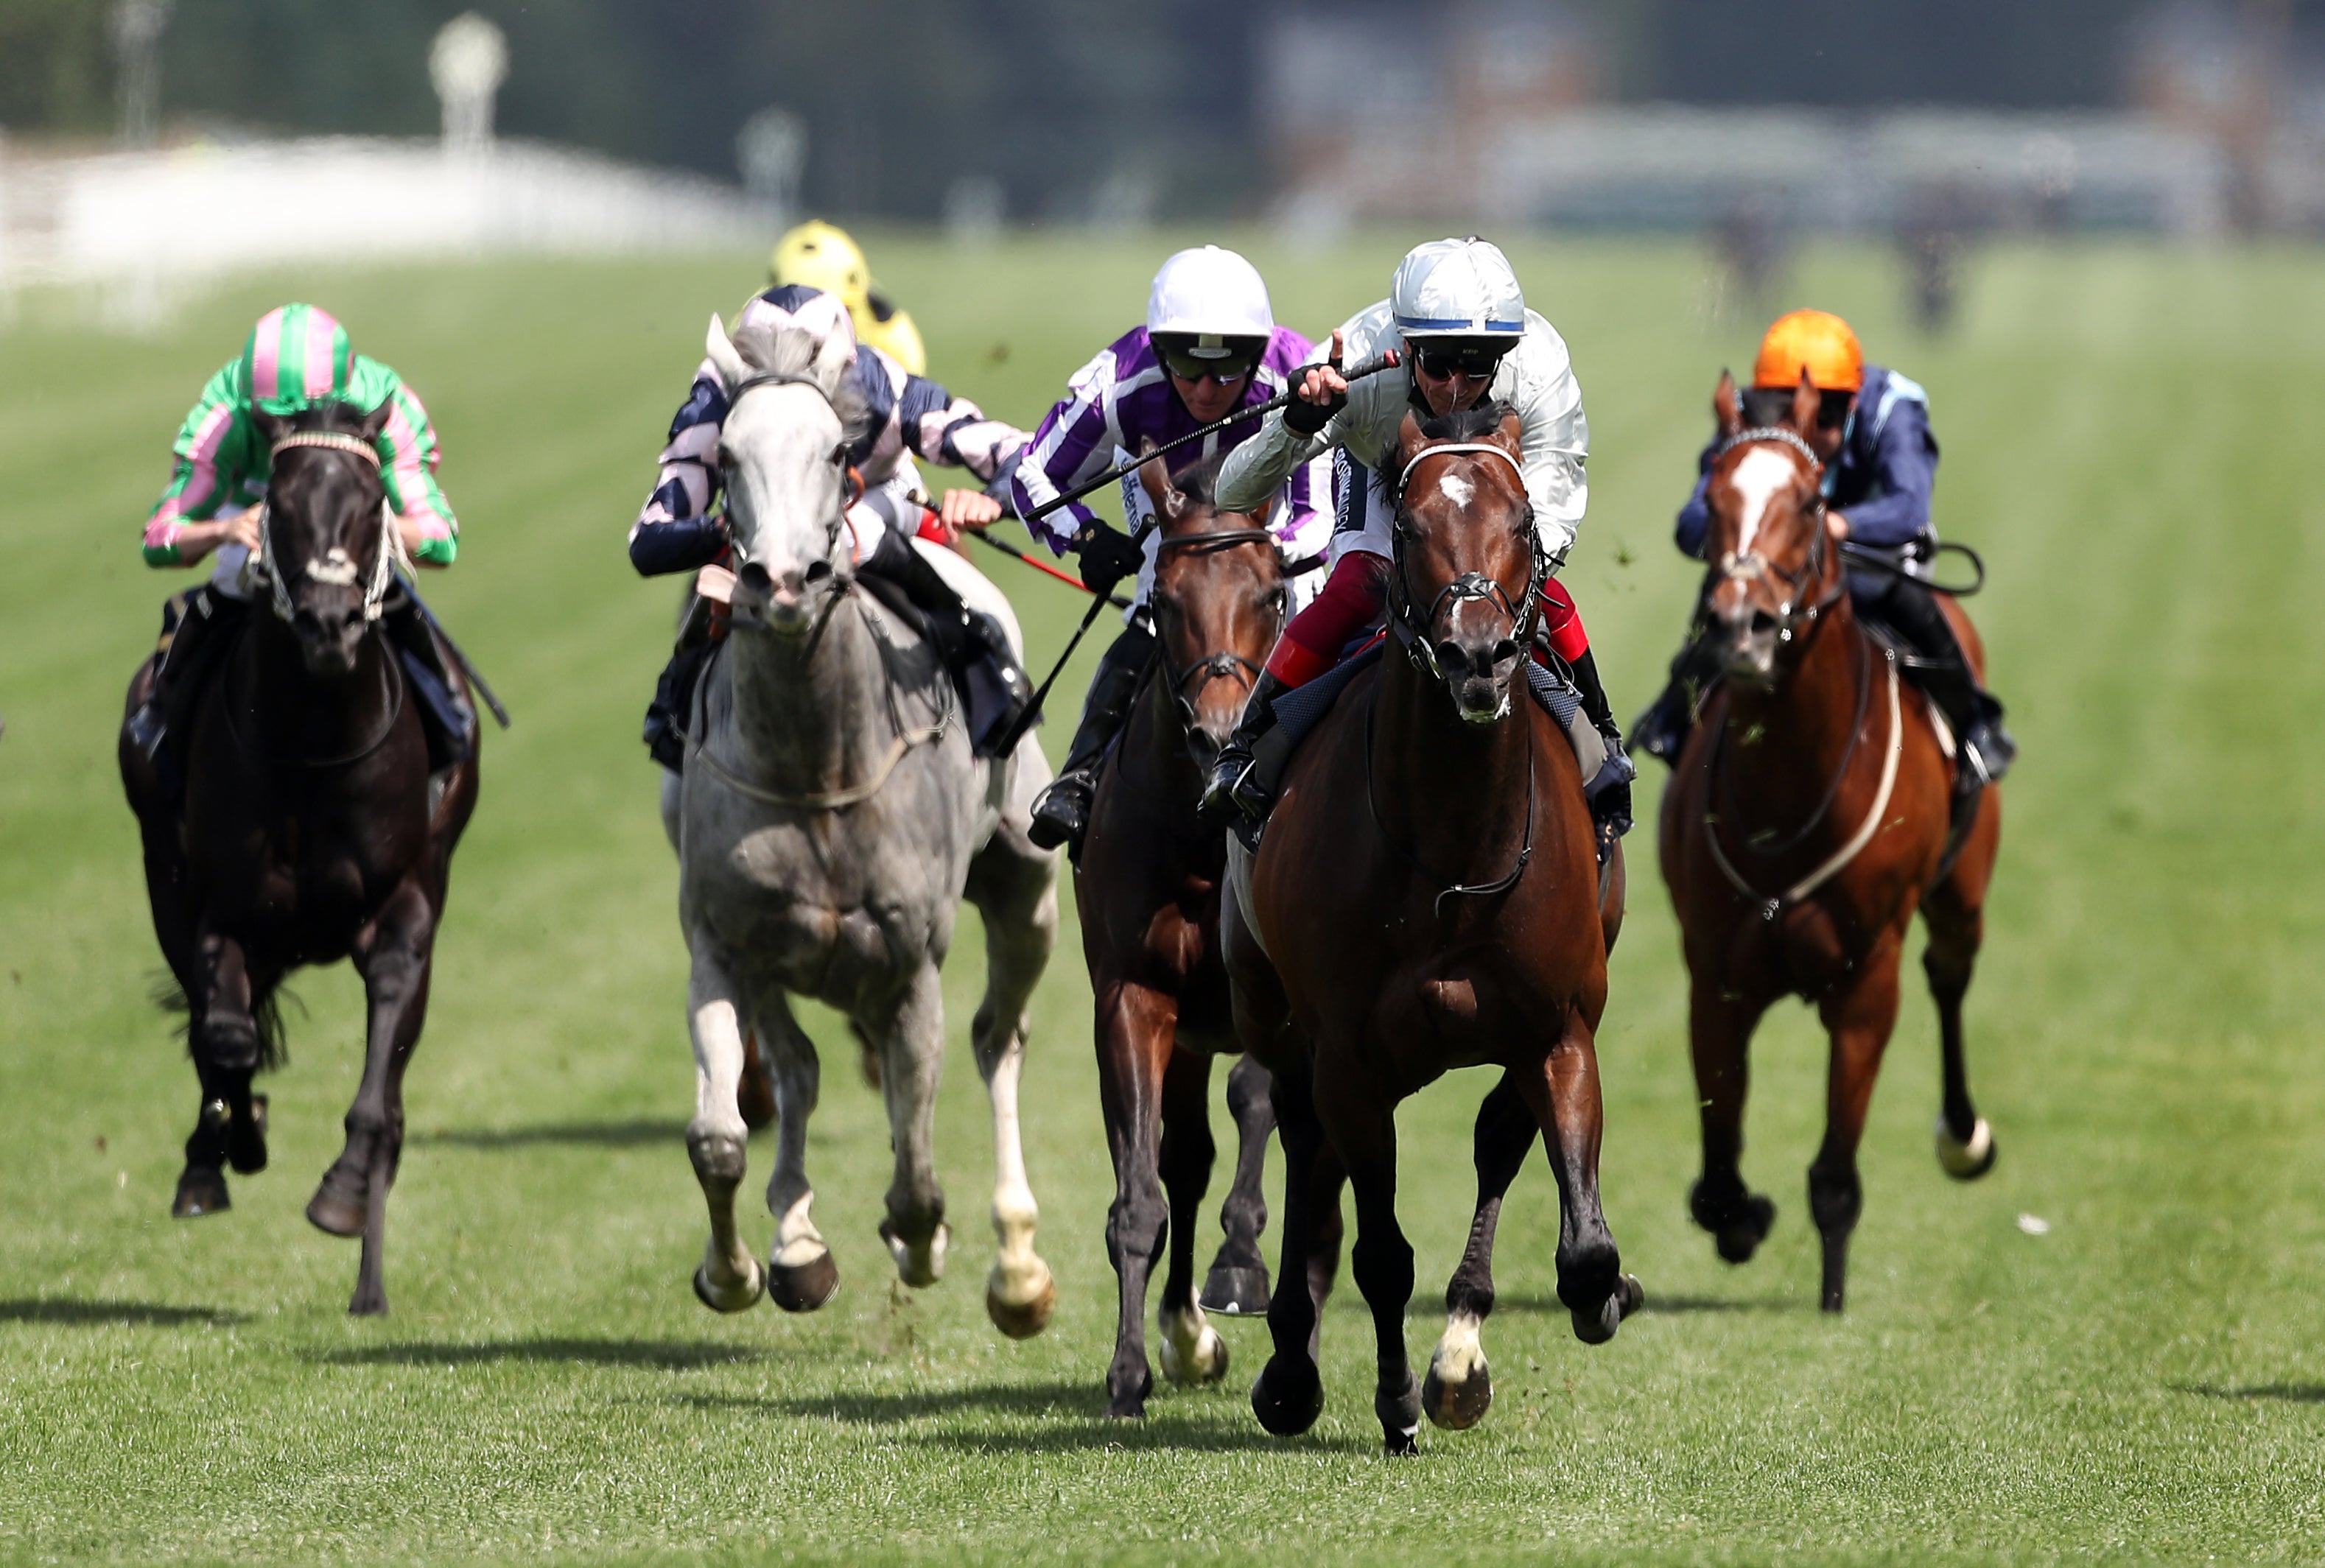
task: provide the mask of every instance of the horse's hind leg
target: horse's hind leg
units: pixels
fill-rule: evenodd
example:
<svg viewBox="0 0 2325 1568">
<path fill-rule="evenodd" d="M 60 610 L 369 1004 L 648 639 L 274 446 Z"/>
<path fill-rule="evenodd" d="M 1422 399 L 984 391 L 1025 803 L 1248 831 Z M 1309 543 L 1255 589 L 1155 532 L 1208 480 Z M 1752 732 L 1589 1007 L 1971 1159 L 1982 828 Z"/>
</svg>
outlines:
<svg viewBox="0 0 2325 1568">
<path fill-rule="evenodd" d="M 1327 1217 L 1319 1201 L 1329 1193 L 1330 1208 L 1337 1209 L 1340 1173 L 1317 1118 L 1304 1071 L 1296 1075 L 1280 1071 L 1274 1075 L 1271 1093 L 1284 1158 L 1285 1194 L 1281 1248 L 1283 1277 L 1309 1277 L 1311 1288 L 1275 1290 L 1267 1316 L 1273 1354 L 1252 1388 L 1251 1402 L 1263 1428 L 1280 1437 L 1308 1431 L 1322 1411 L 1323 1393 L 1317 1357 L 1322 1292 L 1317 1289 L 1314 1259 L 1319 1226 Z M 1333 1240 L 1332 1261 L 1337 1263 L 1337 1234 Z"/>
<path fill-rule="evenodd" d="M 1247 1053 L 1237 1058 L 1227 1079 L 1227 1103 L 1237 1130 L 1237 1154 L 1234 1179 L 1220 1214 L 1224 1238 L 1209 1272 L 1200 1302 L 1206 1310 L 1228 1315 L 1265 1316 L 1270 1299 L 1270 1277 L 1258 1243 L 1267 1223 L 1264 1180 L 1267 1145 L 1274 1128 L 1267 1069 Z"/>
<path fill-rule="evenodd" d="M 988 1317 L 1007 1336 L 1021 1340 L 1041 1333 L 1050 1321 L 1056 1297 L 1054 1277 L 1033 1246 L 1039 1210 L 1026 1176 L 1018 1111 L 1018 1092 L 1029 1022 L 1026 1007 L 1054 946 L 1057 916 L 1054 857 L 1020 844 L 1013 833 L 1004 831 L 974 861 L 966 891 L 984 918 L 987 958 L 987 992 L 972 1023 L 972 1041 L 980 1075 L 987 1088 L 993 1120 L 996 1173 L 991 1215 L 998 1250 L 986 1286 Z"/>
<path fill-rule="evenodd" d="M 1316 1086 L 1316 1107 L 1332 1144 L 1343 1161 L 1356 1203 L 1357 1234 L 1351 1259 L 1353 1275 L 1373 1316 L 1376 1344 L 1376 1413 L 1383 1430 L 1385 1453 L 1393 1456 L 1416 1454 L 1422 1401 L 1403 1334 L 1414 1279 L 1414 1256 L 1394 1214 L 1397 1149 L 1393 1093 L 1345 1070 L 1331 1074 Z"/>
<path fill-rule="evenodd" d="M 367 1002 L 367 1038 L 364 1075 L 345 1121 L 347 1138 L 341 1154 L 325 1176 L 308 1208 L 309 1218 L 320 1228 L 340 1236 L 360 1231 L 363 1246 L 357 1282 L 349 1307 L 351 1314 L 384 1314 L 388 1308 L 384 1285 L 384 1217 L 388 1195 L 399 1162 L 403 1132 L 403 1078 L 423 1025 L 430 990 L 435 909 L 416 880 L 407 880 L 390 896 L 375 920 L 371 942 L 353 955 L 365 981 Z"/>
<path fill-rule="evenodd" d="M 1819 1009 L 1830 1039 L 1827 1133 L 1808 1177 L 1810 1204 L 1822 1243 L 1820 1307 L 1829 1313 L 1844 1309 L 1848 1243 L 1861 1212 L 1862 1192 L 1856 1157 L 1884 1050 L 1894 1027 L 1898 1001 L 1899 934 L 1894 930 L 1885 934 L 1846 987 L 1828 993 Z"/>
<path fill-rule="evenodd" d="M 1644 1295 L 1637 1280 L 1621 1272 L 1619 1252 L 1601 1212 L 1598 1167 L 1603 1125 L 1603 1110 L 1592 1030 L 1578 1010 L 1568 1015 L 1565 1029 L 1537 1069 L 1513 1074 L 1547 1141 L 1560 1191 L 1561 1221 L 1556 1259 L 1559 1297 L 1569 1309 L 1574 1332 L 1585 1343 L 1598 1344 L 1613 1337 L 1622 1319 L 1642 1305 Z"/>
<path fill-rule="evenodd" d="M 1747 1261 L 1773 1226 L 1776 1207 L 1766 1196 L 1748 1191 L 1740 1172 L 1744 1114 L 1749 1083 L 1748 1043 L 1767 1002 L 1764 999 L 1740 997 L 1724 990 L 1718 980 L 1697 976 L 1690 992 L 1690 1033 L 1693 1071 L 1698 1089 L 1703 1173 L 1690 1193 L 1690 1212 L 1697 1226 L 1713 1234 L 1718 1256 L 1732 1265 Z"/>
<path fill-rule="evenodd" d="M 1989 1123 L 1975 1111 L 1967 1086 L 1962 1024 L 1962 1007 L 1983 937 L 1983 902 L 1998 828 L 1998 803 L 1989 789 L 1978 825 L 1950 877 L 1926 895 L 1922 907 L 1930 935 L 1922 963 L 1941 1020 L 1943 1105 L 1933 1133 L 1940 1165 L 1956 1179 L 1969 1180 L 1984 1176 L 1994 1166 L 1997 1150 Z"/>
<path fill-rule="evenodd" d="M 904 1285 L 920 1289 L 935 1284 L 942 1277 L 949 1240 L 943 1194 L 933 1163 L 933 1114 L 941 1075 L 942 1005 L 939 973 L 934 961 L 923 961 L 911 979 L 890 1018 L 867 1021 L 867 1030 L 882 1046 L 882 1092 L 890 1126 L 894 1168 L 880 1229 Z M 1010 1128 L 1014 1134 L 1014 1067 L 1008 1077 Z M 1014 1173 L 1022 1185 L 1021 1162 Z"/>
<path fill-rule="evenodd" d="M 1217 1152 L 1209 1124 L 1209 1056 L 1174 1049 L 1167 1058 L 1163 1077 L 1160 1174 L 1169 1196 L 1168 1266 L 1160 1305 L 1161 1360 L 1165 1376 L 1174 1383 L 1188 1385 L 1217 1382 L 1228 1369 L 1227 1348 L 1193 1297 L 1194 1231 Z"/>
<path fill-rule="evenodd" d="M 1477 1196 L 1468 1243 L 1446 1292 L 1447 1325 L 1423 1379 L 1422 1407 L 1433 1425 L 1458 1431 L 1474 1425 L 1487 1413 L 1492 1399 L 1490 1372 L 1481 1342 L 1482 1325 L 1496 1303 L 1491 1264 L 1499 1209 L 1540 1130 L 1513 1076 L 1505 1073 L 1480 1105 L 1474 1133 L 1474 1158 L 1477 1179 Z"/>
<path fill-rule="evenodd" d="M 1117 1191 L 1108 1212 L 1106 1244 L 1118 1280 L 1116 1341 L 1107 1376 L 1109 1417 L 1141 1419 L 1153 1382 L 1145 1347 L 1144 1310 L 1151 1273 L 1164 1247 L 1171 1217 L 1161 1185 L 1162 1098 L 1176 1024 L 1169 995 L 1100 973 L 1098 976 L 1097 1038 L 1102 1112 Z"/>
<path fill-rule="evenodd" d="M 767 1207 L 778 1224 L 765 1274 L 766 1290 L 776 1305 L 788 1312 L 812 1312 L 829 1302 L 839 1287 L 839 1276 L 829 1249 L 811 1216 L 814 1194 L 805 1169 L 807 1126 L 820 1098 L 820 1059 L 814 1044 L 797 1024 L 786 993 L 772 984 L 757 999 L 752 1011 L 756 1046 L 768 1068 L 777 1134 L 776 1162 L 766 1194 Z"/>
<path fill-rule="evenodd" d="M 764 1287 L 764 1272 L 736 1231 L 733 1200 L 746 1169 L 746 1130 L 736 1101 L 744 1052 L 737 986 L 708 935 L 690 927 L 687 934 L 691 957 L 689 999 L 689 1022 L 698 1075 L 698 1107 L 687 1130 L 688 1152 L 706 1200 L 711 1229 L 704 1260 L 692 1277 L 695 1293 L 707 1306 L 720 1312 L 740 1311 L 755 1304 Z"/>
</svg>

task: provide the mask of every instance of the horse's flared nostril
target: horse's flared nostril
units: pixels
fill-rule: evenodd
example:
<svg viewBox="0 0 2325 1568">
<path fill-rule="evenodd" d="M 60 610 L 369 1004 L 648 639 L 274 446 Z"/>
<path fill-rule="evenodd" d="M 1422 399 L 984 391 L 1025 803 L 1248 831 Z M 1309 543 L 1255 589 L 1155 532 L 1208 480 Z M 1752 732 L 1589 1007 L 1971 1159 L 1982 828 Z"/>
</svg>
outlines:
<svg viewBox="0 0 2325 1568">
<path fill-rule="evenodd" d="M 757 594 L 764 595 L 772 592 L 772 581 L 766 570 L 759 562 L 747 562 L 737 575 L 737 580 L 746 587 Z"/>
<path fill-rule="evenodd" d="M 1497 670 L 1514 663 L 1519 659 L 1521 651 L 1519 644 L 1513 639 L 1505 638 L 1495 644 L 1491 651 L 1491 666 Z"/>
<path fill-rule="evenodd" d="M 1465 650 L 1456 641 L 1445 640 L 1435 644 L 1435 653 L 1439 666 L 1449 678 L 1458 678 L 1468 673 L 1470 667 L 1470 660 Z"/>
</svg>

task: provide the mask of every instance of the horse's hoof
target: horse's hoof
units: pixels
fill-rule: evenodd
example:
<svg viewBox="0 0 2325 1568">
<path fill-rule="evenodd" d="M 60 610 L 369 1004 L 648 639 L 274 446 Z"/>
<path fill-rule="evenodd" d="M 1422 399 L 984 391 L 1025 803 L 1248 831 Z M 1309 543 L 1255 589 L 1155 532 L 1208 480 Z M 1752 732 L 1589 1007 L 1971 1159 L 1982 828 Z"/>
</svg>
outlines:
<svg viewBox="0 0 2325 1568">
<path fill-rule="evenodd" d="M 1480 1360 L 1473 1374 L 1464 1381 L 1449 1385 L 1441 1376 L 1438 1359 L 1433 1357 L 1422 1383 L 1422 1397 L 1423 1409 L 1431 1424 L 1443 1430 L 1463 1431 L 1477 1425 L 1489 1410 L 1493 1397 L 1489 1369 Z"/>
<path fill-rule="evenodd" d="M 702 1303 L 715 1312 L 728 1314 L 745 1311 L 756 1304 L 765 1288 L 765 1277 L 755 1259 L 750 1259 L 751 1274 L 746 1282 L 723 1290 L 713 1285 L 709 1277 L 707 1264 L 698 1267 L 692 1280 L 694 1292 Z"/>
<path fill-rule="evenodd" d="M 1646 1304 L 1646 1296 L 1642 1283 L 1634 1275 L 1623 1274 L 1616 1293 L 1621 1302 L 1621 1317 L 1626 1318 L 1642 1310 Z"/>
<path fill-rule="evenodd" d="M 383 1316 L 386 1314 L 388 1307 L 384 1289 L 367 1289 L 359 1285 L 347 1309 L 351 1316 Z"/>
<path fill-rule="evenodd" d="M 1167 1317 L 1162 1330 L 1160 1359 L 1164 1376 L 1174 1384 L 1187 1388 L 1221 1381 L 1228 1369 L 1230 1358 L 1227 1342 L 1206 1323 L 1200 1324 L 1192 1343 L 1181 1349 L 1181 1335 L 1174 1331 Z"/>
<path fill-rule="evenodd" d="M 172 1218 L 190 1219 L 227 1211 L 231 1207 L 227 1185 L 223 1173 L 215 1167 L 188 1166 L 181 1174 L 171 1206 Z"/>
<path fill-rule="evenodd" d="M 1393 1431 L 1385 1430 L 1384 1451 L 1386 1458 L 1418 1458 L 1417 1427 Z"/>
<path fill-rule="evenodd" d="M 1056 1282 L 1045 1264 L 1041 1267 L 1041 1284 L 1027 1301 L 1014 1304 L 1006 1298 L 1002 1267 L 997 1261 L 988 1277 L 985 1303 L 990 1320 L 1004 1335 L 1014 1340 L 1027 1340 L 1042 1333 L 1051 1322 L 1057 1298 Z"/>
<path fill-rule="evenodd" d="M 1376 1392 L 1376 1415 L 1382 1425 L 1385 1454 L 1390 1458 L 1417 1456 L 1417 1433 L 1421 1419 L 1422 1394 L 1409 1372 L 1403 1388 L 1395 1393 Z"/>
<path fill-rule="evenodd" d="M 1254 1411 L 1264 1428 L 1273 1435 L 1289 1437 L 1309 1431 L 1322 1412 L 1324 1395 L 1318 1369 L 1303 1360 L 1287 1371 L 1279 1370 L 1282 1357 L 1273 1357 L 1255 1381 L 1250 1397 Z"/>
<path fill-rule="evenodd" d="M 1205 1311 L 1230 1316 L 1265 1317 L 1272 1300 L 1270 1277 L 1264 1266 L 1241 1267 L 1217 1265 L 1210 1270 L 1199 1299 Z"/>
<path fill-rule="evenodd" d="M 253 1094 L 251 1098 L 251 1114 L 247 1123 L 230 1120 L 225 1128 L 225 1148 L 229 1166 L 238 1174 L 254 1175 L 263 1171 L 269 1162 L 266 1138 L 268 1121 L 268 1101 L 265 1095 Z"/>
<path fill-rule="evenodd" d="M 1595 1308 L 1571 1310 L 1570 1315 L 1576 1337 L 1587 1345 L 1603 1344 L 1614 1338 L 1625 1314 L 1626 1290 L 1619 1285 Z"/>
<path fill-rule="evenodd" d="M 337 1189 L 327 1176 L 307 1206 L 306 1216 L 311 1223 L 327 1233 L 342 1238 L 356 1238 L 363 1232 L 367 1217 L 367 1203 L 360 1194 L 349 1194 Z"/>
<path fill-rule="evenodd" d="M 779 1309 L 794 1314 L 813 1312 L 826 1305 L 837 1295 L 840 1281 L 835 1260 L 828 1250 L 804 1264 L 788 1265 L 771 1259 L 765 1269 L 765 1287 L 768 1295 Z"/>
<path fill-rule="evenodd" d="M 1977 1117 L 1968 1140 L 1955 1139 L 1942 1113 L 1934 1126 L 1934 1139 L 1937 1158 L 1947 1174 L 1957 1180 L 1970 1181 L 1984 1176 L 1993 1168 L 1999 1152 L 1989 1124 L 1983 1116 Z"/>
<path fill-rule="evenodd" d="M 1774 1202 L 1763 1195 L 1746 1193 L 1734 1204 L 1714 1204 L 1707 1196 L 1700 1180 L 1690 1192 L 1690 1211 L 1699 1227 L 1712 1233 L 1718 1257 L 1732 1265 L 1748 1261 L 1773 1227 L 1776 1211 Z"/>
<path fill-rule="evenodd" d="M 916 1250 L 894 1232 L 891 1223 L 884 1219 L 879 1231 L 889 1247 L 902 1282 L 912 1288 L 926 1288 L 941 1281 L 949 1240 L 949 1225 L 940 1222 L 924 1248 Z"/>
</svg>

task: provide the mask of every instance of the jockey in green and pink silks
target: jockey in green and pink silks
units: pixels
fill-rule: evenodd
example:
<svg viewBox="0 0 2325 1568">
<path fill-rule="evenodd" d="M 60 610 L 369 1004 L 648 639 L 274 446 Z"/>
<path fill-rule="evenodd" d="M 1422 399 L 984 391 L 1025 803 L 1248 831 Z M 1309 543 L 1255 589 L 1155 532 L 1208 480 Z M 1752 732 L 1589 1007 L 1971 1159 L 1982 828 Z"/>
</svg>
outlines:
<svg viewBox="0 0 2325 1568">
<path fill-rule="evenodd" d="M 369 412 L 389 402 L 393 411 L 377 438 L 383 482 L 407 551 L 421 566 L 447 567 L 457 554 L 458 523 L 433 475 L 439 458 L 436 438 L 420 400 L 388 366 L 352 350 L 347 332 L 328 311 L 292 302 L 262 317 L 240 355 L 211 376 L 177 437 L 172 476 L 144 531 L 144 558 L 154 567 L 190 565 L 215 551 L 220 555 L 212 586 L 239 598 L 238 576 L 257 526 L 253 511 L 264 496 L 272 456 L 253 419 L 254 410 L 285 417 L 332 398 Z"/>
</svg>

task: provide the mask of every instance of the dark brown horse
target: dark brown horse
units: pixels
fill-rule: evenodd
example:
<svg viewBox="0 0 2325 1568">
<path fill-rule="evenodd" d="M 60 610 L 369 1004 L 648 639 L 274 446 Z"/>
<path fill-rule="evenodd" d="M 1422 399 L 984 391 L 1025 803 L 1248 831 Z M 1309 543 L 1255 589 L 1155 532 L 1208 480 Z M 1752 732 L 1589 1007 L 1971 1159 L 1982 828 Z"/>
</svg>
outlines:
<svg viewBox="0 0 2325 1568">
<path fill-rule="evenodd" d="M 310 1221 L 332 1234 L 364 1238 L 351 1313 L 384 1312 L 382 1256 L 385 1206 L 403 1142 L 402 1077 L 422 1026 L 451 853 L 477 800 L 475 734 L 466 758 L 432 779 L 419 702 L 376 615 L 392 580 L 381 555 L 393 548 L 374 442 L 389 405 L 368 416 L 336 401 L 290 420 L 259 419 L 273 452 L 265 537 L 273 604 L 252 605 L 195 711 L 183 749 L 186 785 L 181 810 L 166 797 L 143 753 L 125 736 L 119 751 L 125 790 L 141 824 L 152 912 L 163 955 L 190 1007 L 189 1043 L 200 1082 L 201 1108 L 172 1208 L 179 1218 L 215 1213 L 229 1204 L 224 1167 L 252 1174 L 266 1165 L 265 1124 L 250 1090 L 253 1074 L 275 1057 L 274 992 L 291 969 L 350 958 L 364 977 L 368 1004 L 366 1069 L 346 1122 L 346 1144 L 307 1208 Z M 131 683 L 133 712 L 153 676 L 150 662 Z"/>
<path fill-rule="evenodd" d="M 1272 1121 L 1266 1071 L 1248 1056 L 1236 1063 L 1227 1089 L 1240 1142 L 1235 1181 L 1221 1216 L 1226 1234 L 1199 1305 L 1192 1292 L 1194 1228 L 1216 1155 L 1207 1111 L 1212 1055 L 1238 1051 L 1217 934 L 1225 837 L 1198 826 L 1195 808 L 1209 773 L 1285 622 L 1290 582 L 1262 511 L 1250 516 L 1219 512 L 1210 495 L 1218 464 L 1206 461 L 1172 481 L 1156 457 L 1139 475 L 1157 516 L 1159 549 L 1151 596 L 1161 651 L 1099 779 L 1075 886 L 1093 988 L 1104 1115 L 1118 1185 L 1107 1236 L 1120 1287 L 1116 1351 L 1107 1376 L 1110 1416 L 1142 1417 L 1152 1386 L 1143 1317 L 1151 1269 L 1170 1246 L 1159 1319 L 1164 1374 L 1178 1383 L 1214 1382 L 1227 1370 L 1227 1349 L 1202 1309 L 1256 1315 L 1268 1308 L 1268 1275 L 1257 1243 L 1266 1218 L 1260 1182 Z"/>
<path fill-rule="evenodd" d="M 1987 788 L 1954 843 L 1949 828 L 1952 768 L 1933 708 L 1900 680 L 1895 659 L 1854 617 L 1842 560 L 1819 494 L 1820 466 L 1802 436 L 1816 416 L 1817 394 L 1804 384 L 1775 423 L 1747 429 L 1733 382 L 1723 375 L 1714 404 L 1725 444 L 1709 475 L 1708 634 L 1724 655 L 1728 677 L 1709 697 L 1663 799 L 1661 859 L 1678 911 L 1690 979 L 1690 1042 L 1700 1096 L 1704 1167 L 1690 1203 L 1728 1262 L 1747 1260 L 1774 1222 L 1774 1204 L 1746 1188 L 1739 1167 L 1750 1036 L 1765 1010 L 1788 993 L 1815 1002 L 1830 1039 L 1826 1139 L 1809 1173 L 1809 1206 L 1822 1238 L 1822 1307 L 1843 1307 L 1848 1241 L 1863 1201 L 1856 1156 L 1881 1057 L 1895 1022 L 1902 951 L 1916 909 L 1930 928 L 1924 967 L 1941 1017 L 1944 1103 L 1936 1131 L 1939 1157 L 1949 1174 L 1968 1180 L 1991 1167 L 1995 1142 L 1965 1087 L 1960 1011 L 1982 936 L 1983 906 L 1999 840 L 2000 797 Z M 1983 646 L 1956 604 L 1945 602 L 1975 673 L 1983 679 Z"/>
<path fill-rule="evenodd" d="M 1579 768 L 1562 729 L 1528 696 L 1523 676 L 1543 570 L 1520 470 L 1520 422 L 1497 405 L 1403 428 L 1394 472 L 1400 499 L 1388 614 L 1397 641 L 1375 675 L 1358 676 L 1294 758 L 1255 859 L 1231 849 L 1232 891 L 1221 921 L 1239 1035 L 1269 1068 L 1286 1167 L 1282 1279 L 1309 1265 L 1311 1289 L 1277 1288 L 1269 1314 L 1274 1353 L 1251 1395 L 1262 1425 L 1282 1435 L 1304 1431 L 1321 1410 L 1317 1311 L 1341 1181 L 1353 1185 L 1358 1230 L 1352 1269 L 1374 1317 L 1379 1361 L 1375 1406 L 1391 1454 L 1414 1453 L 1421 1413 L 1445 1427 L 1474 1425 L 1491 1399 L 1478 1330 L 1494 1303 L 1490 1258 L 1500 1200 L 1535 1135 L 1546 1139 L 1561 1197 L 1557 1287 L 1580 1339 L 1602 1343 L 1641 1298 L 1601 1215 L 1596 1176 L 1602 1115 L 1593 1041 L 1606 998 L 1606 953 L 1619 907 L 1619 871 L 1602 893 Z M 1478 1202 L 1468 1248 L 1447 1293 L 1448 1323 L 1423 1388 L 1414 1384 L 1402 1333 L 1414 1259 L 1395 1217 L 1396 1105 L 1450 1068 L 1486 1064 L 1504 1069 L 1477 1121 Z"/>
</svg>

